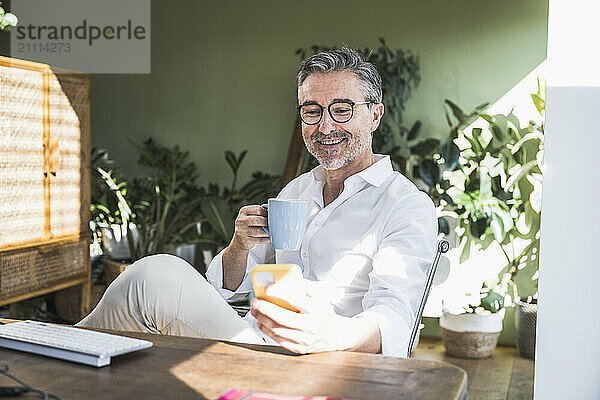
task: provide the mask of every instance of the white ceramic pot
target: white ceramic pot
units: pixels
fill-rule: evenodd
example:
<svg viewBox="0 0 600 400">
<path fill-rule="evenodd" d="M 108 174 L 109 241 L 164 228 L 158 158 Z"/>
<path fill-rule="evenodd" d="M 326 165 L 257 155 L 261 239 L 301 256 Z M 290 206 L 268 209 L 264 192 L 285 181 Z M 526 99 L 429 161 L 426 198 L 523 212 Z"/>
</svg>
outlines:
<svg viewBox="0 0 600 400">
<path fill-rule="evenodd" d="M 505 308 L 502 308 L 499 312 L 495 313 L 485 314 L 466 313 L 460 314 L 452 314 L 444 312 L 439 321 L 440 327 L 456 332 L 478 332 L 493 333 L 502 331 L 502 323 L 505 313 Z"/>
<path fill-rule="evenodd" d="M 192 243 L 193 244 L 189 244 L 181 246 L 174 250 L 171 254 L 175 255 L 183 259 L 193 266 L 195 263 L 196 249 L 196 245 Z"/>
<path fill-rule="evenodd" d="M 99 226 L 102 236 L 102 242 L 105 255 L 114 260 L 120 260 L 131 259 L 131 253 L 127 237 L 127 231 L 124 226 L 116 224 L 109 225 L 101 225 Z M 136 226 L 131 223 L 129 229 L 135 242 L 139 242 L 139 234 Z"/>
</svg>

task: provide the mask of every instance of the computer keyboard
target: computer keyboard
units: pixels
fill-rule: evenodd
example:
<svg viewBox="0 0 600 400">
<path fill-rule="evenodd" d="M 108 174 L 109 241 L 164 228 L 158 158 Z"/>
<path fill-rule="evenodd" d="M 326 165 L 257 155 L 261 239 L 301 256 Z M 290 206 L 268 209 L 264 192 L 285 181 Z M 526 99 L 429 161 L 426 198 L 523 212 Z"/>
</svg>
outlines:
<svg viewBox="0 0 600 400">
<path fill-rule="evenodd" d="M 131 352 L 151 347 L 153 343 L 148 341 L 72 327 L 28 320 L 0 325 L 0 346 L 8 348 L 81 363 L 97 367 L 109 365 L 112 357 Z"/>
</svg>

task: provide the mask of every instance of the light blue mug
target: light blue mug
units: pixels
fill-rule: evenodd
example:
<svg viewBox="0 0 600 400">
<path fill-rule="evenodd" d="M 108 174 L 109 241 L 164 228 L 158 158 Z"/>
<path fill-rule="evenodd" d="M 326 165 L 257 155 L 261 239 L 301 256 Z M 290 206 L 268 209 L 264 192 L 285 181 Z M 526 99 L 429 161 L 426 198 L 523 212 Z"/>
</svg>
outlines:
<svg viewBox="0 0 600 400">
<path fill-rule="evenodd" d="M 308 201 L 296 199 L 280 199 L 272 198 L 268 200 L 268 204 L 263 204 L 262 207 L 268 210 L 268 228 L 263 227 L 263 229 L 271 239 L 271 244 L 274 249 L 291 251 L 298 250 L 301 246 L 307 223 L 308 213 Z"/>
</svg>

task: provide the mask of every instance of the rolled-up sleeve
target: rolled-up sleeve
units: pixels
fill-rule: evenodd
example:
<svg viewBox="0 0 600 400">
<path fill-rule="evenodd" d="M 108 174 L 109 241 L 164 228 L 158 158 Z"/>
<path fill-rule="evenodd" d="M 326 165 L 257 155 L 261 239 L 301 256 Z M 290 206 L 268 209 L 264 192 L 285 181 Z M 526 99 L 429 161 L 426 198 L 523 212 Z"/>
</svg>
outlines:
<svg viewBox="0 0 600 400">
<path fill-rule="evenodd" d="M 369 288 L 362 301 L 363 311 L 355 317 L 368 318 L 376 323 L 380 330 L 382 347 L 382 354 L 387 356 L 406 357 L 412 328 L 427 279 L 427 271 L 435 256 L 437 237 L 437 220 L 433 203 L 427 195 L 421 192 L 413 192 L 400 202 L 393 210 L 383 228 L 382 239 L 373 260 L 373 267 L 369 275 Z"/>
<path fill-rule="evenodd" d="M 239 287 L 234 291 L 223 288 L 223 262 L 222 257 L 225 249 L 221 250 L 212 260 L 207 269 L 206 274 L 207 279 L 211 285 L 215 288 L 224 299 L 230 299 L 237 295 L 243 295 L 253 291 L 250 273 L 254 265 L 265 263 L 273 262 L 275 252 L 269 243 L 254 246 L 250 251 L 247 259 L 247 263 L 244 277 Z"/>
</svg>

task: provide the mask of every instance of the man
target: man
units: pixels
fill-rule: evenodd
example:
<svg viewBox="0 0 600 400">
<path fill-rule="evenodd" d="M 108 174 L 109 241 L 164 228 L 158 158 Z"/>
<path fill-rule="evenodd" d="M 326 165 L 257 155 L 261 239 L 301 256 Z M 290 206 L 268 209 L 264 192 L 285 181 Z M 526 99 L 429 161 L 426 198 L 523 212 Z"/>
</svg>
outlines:
<svg viewBox="0 0 600 400">
<path fill-rule="evenodd" d="M 381 79 L 374 67 L 353 50 L 343 49 L 319 53 L 303 62 L 298 75 L 298 96 L 303 138 L 308 149 L 320 163 L 319 167 L 294 179 L 279 193 L 278 197 L 309 200 L 309 217 L 301 248 L 297 251 L 274 250 L 261 227 L 267 225 L 267 211 L 257 205 L 243 207 L 236 218 L 234 235 L 229 245 L 213 259 L 207 270 L 207 278 L 216 291 L 184 261 L 169 255 L 150 256 L 137 261 L 110 286 L 96 309 L 77 325 L 205 337 L 255 343 L 278 344 L 297 353 L 343 350 L 361 351 L 394 356 L 406 356 L 412 325 L 426 279 L 426 272 L 435 255 L 437 222 L 432 201 L 402 175 L 393 171 L 389 157 L 372 153 L 372 133 L 379 127 L 383 113 Z M 268 287 L 268 295 L 286 300 L 302 312 L 295 313 L 263 300 L 253 299 L 250 313 L 243 320 L 222 300 L 252 291 L 249 273 L 254 265 L 269 262 L 298 264 L 302 269 L 304 280 L 291 288 L 275 284 Z"/>
</svg>

